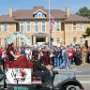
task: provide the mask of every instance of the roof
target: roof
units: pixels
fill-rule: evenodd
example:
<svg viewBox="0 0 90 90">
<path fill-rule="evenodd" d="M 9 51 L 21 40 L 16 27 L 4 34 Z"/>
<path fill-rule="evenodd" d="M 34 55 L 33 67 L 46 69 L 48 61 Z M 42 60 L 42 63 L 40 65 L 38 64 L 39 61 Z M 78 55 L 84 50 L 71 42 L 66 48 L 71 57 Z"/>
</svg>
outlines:
<svg viewBox="0 0 90 90">
<path fill-rule="evenodd" d="M 13 19 L 15 18 L 11 17 L 7 16 L 9 15 L 2 15 L 4 16 L 0 16 L 0 23 L 2 23 L 7 22 L 5 23 L 9 22 L 7 23 L 11 22 L 15 23 L 17 21 Z"/>
<path fill-rule="evenodd" d="M 53 18 L 60 18 L 58 19 L 62 18 L 66 18 L 66 13 L 63 11 L 58 9 L 55 9 L 51 10 L 51 14 L 55 17 Z"/>
<path fill-rule="evenodd" d="M 63 22 L 86 22 L 90 21 L 89 19 L 76 14 L 72 15 L 71 15 Z"/>
<path fill-rule="evenodd" d="M 33 9 L 29 10 L 17 10 L 13 12 L 13 17 L 9 17 L 9 15 L 0 16 L 0 22 L 17 22 L 14 20 L 23 20 L 36 19 L 40 19 L 40 18 L 36 18 L 32 16 L 36 13 L 35 12 L 37 13 L 40 9 L 42 11 L 40 12 L 45 12 L 46 16 L 46 18 L 44 17 L 41 18 L 43 19 L 49 19 L 49 10 L 48 10 L 43 7 L 34 7 Z M 86 18 L 79 15 L 73 14 L 75 15 L 71 15 L 68 17 L 66 17 L 66 12 L 63 11 L 59 9 L 51 9 L 50 11 L 52 16 L 53 16 L 54 19 L 64 19 L 65 21 L 63 22 L 79 22 L 77 21 L 82 22 L 80 21 L 85 22 L 86 22 L 90 21 L 90 20 Z"/>
<path fill-rule="evenodd" d="M 31 10 L 18 10 L 14 12 L 13 11 L 13 15 L 15 19 L 35 19 L 33 16 L 33 14 L 39 10 L 41 10 L 47 14 L 46 20 L 47 19 L 49 18 L 49 11 L 43 7 L 35 7 Z M 64 11 L 53 9 L 55 10 L 50 10 L 50 11 L 52 15 L 55 19 L 61 18 L 65 18 L 65 12 Z"/>
</svg>

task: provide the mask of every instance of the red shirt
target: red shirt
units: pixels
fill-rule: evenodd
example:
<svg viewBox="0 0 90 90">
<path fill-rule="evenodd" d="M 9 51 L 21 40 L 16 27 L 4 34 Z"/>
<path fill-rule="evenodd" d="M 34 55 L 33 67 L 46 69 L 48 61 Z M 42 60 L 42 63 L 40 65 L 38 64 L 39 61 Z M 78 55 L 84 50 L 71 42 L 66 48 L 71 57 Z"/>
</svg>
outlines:
<svg viewBox="0 0 90 90">
<path fill-rule="evenodd" d="M 0 48 L 0 58 L 2 55 L 2 50 Z"/>
<path fill-rule="evenodd" d="M 68 50 L 69 58 L 70 59 L 72 59 L 74 55 L 74 51 L 72 50 Z"/>
</svg>

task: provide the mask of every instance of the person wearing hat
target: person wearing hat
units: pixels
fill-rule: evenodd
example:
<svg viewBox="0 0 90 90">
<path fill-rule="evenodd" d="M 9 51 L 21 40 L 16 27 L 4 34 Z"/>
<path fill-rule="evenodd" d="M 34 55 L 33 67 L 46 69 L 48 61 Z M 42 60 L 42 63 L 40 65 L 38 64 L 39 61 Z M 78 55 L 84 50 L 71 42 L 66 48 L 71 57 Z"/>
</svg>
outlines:
<svg viewBox="0 0 90 90">
<path fill-rule="evenodd" d="M 28 60 L 27 59 L 25 55 L 24 54 L 16 55 L 15 53 L 14 44 L 12 43 L 10 44 L 9 44 L 6 51 L 7 51 L 7 58 L 6 62 L 7 60 L 6 67 L 13 68 L 31 68 L 32 66 L 32 62 Z"/>
</svg>

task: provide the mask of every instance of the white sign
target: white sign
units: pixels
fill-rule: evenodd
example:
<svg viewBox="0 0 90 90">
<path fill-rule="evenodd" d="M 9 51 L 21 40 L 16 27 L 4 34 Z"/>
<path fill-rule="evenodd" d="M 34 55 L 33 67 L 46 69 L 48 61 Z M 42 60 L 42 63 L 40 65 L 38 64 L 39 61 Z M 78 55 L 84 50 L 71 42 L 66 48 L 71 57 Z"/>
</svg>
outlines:
<svg viewBox="0 0 90 90">
<path fill-rule="evenodd" d="M 9 68 L 5 70 L 5 73 L 7 78 L 6 79 L 6 83 L 9 84 L 31 84 L 31 69 L 15 68 Z"/>
</svg>

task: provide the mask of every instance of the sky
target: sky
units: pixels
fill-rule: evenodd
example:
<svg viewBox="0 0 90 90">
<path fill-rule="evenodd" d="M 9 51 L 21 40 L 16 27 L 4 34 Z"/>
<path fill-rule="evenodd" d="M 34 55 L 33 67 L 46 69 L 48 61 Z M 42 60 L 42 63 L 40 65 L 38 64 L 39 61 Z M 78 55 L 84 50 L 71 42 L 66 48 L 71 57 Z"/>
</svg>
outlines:
<svg viewBox="0 0 90 90">
<path fill-rule="evenodd" d="M 49 0 L 0 0 L 0 15 L 4 15 L 8 14 L 10 8 L 13 8 L 13 11 L 24 9 L 33 9 L 34 6 L 44 6 L 47 10 L 49 7 Z M 90 8 L 90 0 L 50 0 L 50 8 L 53 9 L 60 9 L 64 11 L 65 11 L 65 7 L 68 7 L 66 6 L 70 7 L 70 11 L 72 15 L 73 14 L 77 12 L 78 10 L 79 12 L 79 9 L 86 6 L 89 10 Z"/>
</svg>

